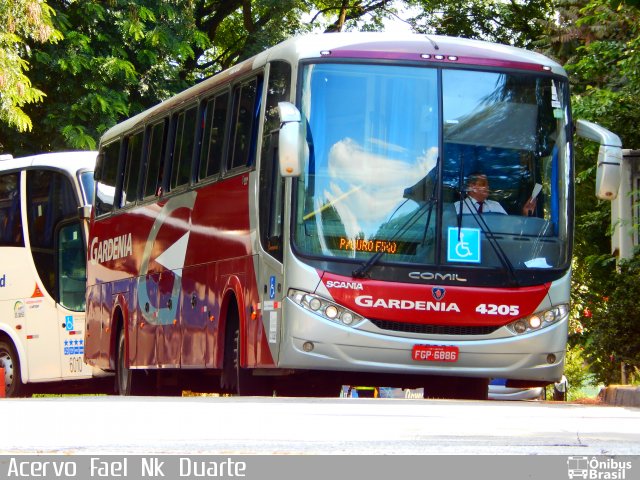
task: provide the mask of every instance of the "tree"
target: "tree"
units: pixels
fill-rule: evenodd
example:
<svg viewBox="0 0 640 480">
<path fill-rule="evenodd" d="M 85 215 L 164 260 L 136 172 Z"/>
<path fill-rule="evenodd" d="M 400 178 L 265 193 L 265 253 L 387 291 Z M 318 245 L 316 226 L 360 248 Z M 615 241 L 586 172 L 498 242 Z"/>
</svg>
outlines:
<svg viewBox="0 0 640 480">
<path fill-rule="evenodd" d="M 599 380 L 607 383 L 619 379 L 621 361 L 639 367 L 640 337 L 637 332 L 640 321 L 640 312 L 633 303 L 640 280 L 640 270 L 637 257 L 616 271 L 615 259 L 610 253 L 610 204 L 594 199 L 596 145 L 578 141 L 576 148 L 577 187 L 576 192 L 576 223 L 572 296 L 573 310 L 573 327 L 582 332 L 571 339 L 572 343 L 584 343 L 586 356 Z M 637 119 L 640 115 L 640 106 L 636 100 L 640 91 L 640 14 L 635 2 L 627 2 L 600 0 L 562 0 L 560 5 L 558 21 L 549 36 L 551 52 L 563 60 L 573 83 L 573 116 L 597 122 L 617 133 L 627 147 L 640 147 L 640 133 L 637 129 Z"/>
<path fill-rule="evenodd" d="M 184 63 L 194 55 L 193 47 L 207 42 L 194 27 L 195 22 L 190 2 L 170 2 L 155 0 L 113 0 L 106 2 L 95 0 L 72 1 L 64 0 L 49 0 L 51 7 L 55 10 L 54 25 L 65 37 L 56 45 L 44 45 L 30 44 L 34 68 L 33 83 L 48 95 L 45 101 L 37 105 L 30 105 L 27 110 L 37 127 L 32 132 L 10 140 L 11 150 L 20 154 L 65 149 L 94 149 L 102 133 L 117 122 L 150 106 L 193 83 L 181 76 Z"/>
<path fill-rule="evenodd" d="M 29 69 L 27 40 L 39 43 L 54 42 L 61 40 L 61 35 L 52 25 L 52 9 L 42 0 L 4 0 L 0 5 L 0 21 L 4 27 L 0 32 L 0 122 L 21 132 L 31 130 L 33 125 L 31 119 L 21 108 L 26 104 L 42 101 L 45 95 L 42 91 L 34 87 L 26 73 Z M 2 144 L 0 138 L 0 149 Z"/>
<path fill-rule="evenodd" d="M 513 0 L 502 2 L 495 2 L 476 0 L 453 1 L 449 0 L 408 0 L 408 4 L 420 8 L 421 12 L 409 21 L 416 32 L 447 35 L 487 40 L 525 48 L 533 48 L 545 34 L 545 25 L 553 16 L 554 0 Z"/>
<path fill-rule="evenodd" d="M 32 80 L 37 89 L 47 95 L 42 103 L 25 107 L 25 113 L 33 119 L 34 131 L 16 137 L 0 125 L 0 137 L 4 139 L 5 146 L 16 155 L 64 149 L 91 149 L 96 147 L 100 135 L 112 125 L 143 110 L 196 83 L 297 33 L 307 31 L 318 25 L 304 22 L 322 10 L 332 24 L 337 24 L 327 3 L 296 0 L 116 0 L 106 2 L 97 0 L 48 0 L 54 11 L 53 26 L 65 36 L 57 45 L 40 45 L 34 40 L 24 44 L 32 53 L 33 72 Z M 358 18 L 378 18 L 375 7 L 390 4 L 390 0 L 365 2 L 351 0 L 341 28 L 354 28 Z"/>
</svg>

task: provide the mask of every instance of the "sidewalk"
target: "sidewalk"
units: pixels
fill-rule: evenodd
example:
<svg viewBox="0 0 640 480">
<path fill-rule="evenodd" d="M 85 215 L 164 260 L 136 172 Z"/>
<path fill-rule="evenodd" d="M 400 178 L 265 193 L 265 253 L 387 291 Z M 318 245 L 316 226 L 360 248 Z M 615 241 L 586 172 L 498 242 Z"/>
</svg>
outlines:
<svg viewBox="0 0 640 480">
<path fill-rule="evenodd" d="M 601 389 L 598 395 L 598 398 L 607 404 L 619 406 L 623 406 L 640 407 L 640 386 L 628 385 L 611 385 Z"/>
</svg>

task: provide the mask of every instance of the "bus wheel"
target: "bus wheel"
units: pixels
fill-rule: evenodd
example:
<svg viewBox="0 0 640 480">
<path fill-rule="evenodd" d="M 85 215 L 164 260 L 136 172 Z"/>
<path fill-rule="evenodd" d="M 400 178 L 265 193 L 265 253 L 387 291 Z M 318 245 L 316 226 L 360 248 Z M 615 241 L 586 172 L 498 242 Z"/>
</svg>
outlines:
<svg viewBox="0 0 640 480">
<path fill-rule="evenodd" d="M 156 372 L 150 372 L 147 370 L 142 370 L 130 369 L 127 365 L 124 328 L 119 332 L 118 343 L 115 382 L 115 393 L 122 396 L 132 396 L 153 395 L 157 393 L 156 388 L 157 381 Z"/>
<path fill-rule="evenodd" d="M 5 393 L 6 397 L 17 397 L 21 396 L 25 393 L 25 389 L 20 377 L 20 365 L 18 356 L 13 345 L 10 341 L 2 340 L 0 343 L 0 365 L 4 370 L 4 379 L 0 379 L 5 382 Z"/>
<path fill-rule="evenodd" d="M 228 330 L 225 336 L 225 345 L 223 370 L 221 378 L 221 388 L 224 393 L 229 393 L 244 396 L 273 396 L 273 384 L 272 377 L 266 376 L 253 376 L 251 370 L 241 367 L 240 362 L 241 353 L 240 350 L 240 332 L 236 322 L 228 323 L 228 326 L 232 330 Z"/>
<path fill-rule="evenodd" d="M 115 393 L 119 395 L 126 396 L 131 395 L 131 370 L 128 368 L 126 359 L 125 336 L 125 332 L 122 328 L 119 333 L 118 341 L 116 369 L 115 382 L 116 382 L 115 389 Z"/>
<path fill-rule="evenodd" d="M 292 375 L 287 377 L 280 378 L 275 386 L 276 396 L 289 397 L 339 397 L 342 389 L 342 383 L 333 379 L 329 375 L 307 372 Z"/>
<path fill-rule="evenodd" d="M 480 400 L 486 400 L 488 397 L 488 388 L 489 380 L 484 378 L 441 377 L 435 377 L 429 380 L 424 388 L 424 398 L 457 399 Z"/>
</svg>

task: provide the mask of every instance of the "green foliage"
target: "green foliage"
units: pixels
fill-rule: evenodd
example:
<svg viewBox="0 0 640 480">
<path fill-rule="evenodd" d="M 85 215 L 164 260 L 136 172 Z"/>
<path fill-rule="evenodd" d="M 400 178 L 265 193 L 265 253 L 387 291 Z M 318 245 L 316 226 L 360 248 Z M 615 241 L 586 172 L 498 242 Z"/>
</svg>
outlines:
<svg viewBox="0 0 640 480">
<path fill-rule="evenodd" d="M 26 44 L 30 40 L 37 43 L 58 42 L 61 38 L 61 33 L 52 27 L 52 9 L 45 3 L 39 0 L 4 0 L 0 4 L 0 24 L 4 25 L 0 33 L 0 123 L 20 132 L 31 130 L 33 126 L 32 121 L 23 109 L 24 105 L 41 102 L 45 96 L 44 92 L 33 86 L 31 80 L 26 74 L 29 70 L 29 64 L 26 59 L 30 51 Z M 0 148 L 3 147 L 0 137 Z"/>
<path fill-rule="evenodd" d="M 569 389 L 568 391 L 567 400 L 573 400 L 581 395 L 581 389 L 590 382 L 588 365 L 586 364 L 584 356 L 584 348 L 580 345 L 568 346 L 565 357 L 565 365 L 564 374 L 567 379 Z"/>
<path fill-rule="evenodd" d="M 620 272 L 609 276 L 608 280 L 598 289 L 608 294 L 599 298 L 594 296 L 590 305 L 592 316 L 585 324 L 586 337 L 585 350 L 593 372 L 600 383 L 620 383 L 620 365 L 623 361 L 630 370 L 640 367 L 640 301 L 640 255 L 636 255 L 632 260 L 620 263 Z"/>
<path fill-rule="evenodd" d="M 445 0 L 413 0 L 407 3 L 420 7 L 421 13 L 410 20 L 416 31 L 424 33 L 431 33 L 487 40 L 521 47 L 530 48 L 544 36 L 545 19 L 552 19 L 554 2 L 549 0 L 540 0 L 499 2 L 472 0 L 455 1 Z"/>
<path fill-rule="evenodd" d="M 621 360 L 636 366 L 640 349 L 640 337 L 636 334 L 640 321 L 634 302 L 640 271 L 633 262 L 616 272 L 615 258 L 610 253 L 610 204 L 595 199 L 595 161 L 598 147 L 592 143 L 580 141 L 576 143 L 575 163 L 576 167 L 575 241 L 573 271 L 571 332 L 576 334 L 569 338 L 572 345 L 585 347 L 583 352 L 597 381 L 604 383 L 619 382 Z M 549 43 L 550 53 L 563 60 L 573 85 L 573 113 L 575 118 L 582 118 L 596 122 L 617 133 L 627 148 L 640 148 L 640 132 L 637 128 L 637 120 L 640 116 L 640 105 L 637 101 L 640 85 L 639 71 L 640 63 L 640 11 L 628 2 L 613 2 L 606 0 L 559 0 L 558 21 L 550 30 Z"/>
<path fill-rule="evenodd" d="M 16 154 L 63 149 L 95 148 L 99 137 L 107 128 L 189 86 L 182 69 L 186 59 L 192 59 L 194 54 L 192 45 L 202 45 L 202 34 L 194 35 L 194 12 L 190 1 L 166 2 L 158 0 L 114 0 L 107 2 L 96 0 L 73 1 L 61 0 L 50 0 L 49 4 L 55 10 L 54 25 L 65 37 L 56 45 L 29 45 L 33 52 L 33 81 L 47 96 L 43 103 L 24 109 L 37 127 L 30 133 L 2 142 Z"/>
</svg>

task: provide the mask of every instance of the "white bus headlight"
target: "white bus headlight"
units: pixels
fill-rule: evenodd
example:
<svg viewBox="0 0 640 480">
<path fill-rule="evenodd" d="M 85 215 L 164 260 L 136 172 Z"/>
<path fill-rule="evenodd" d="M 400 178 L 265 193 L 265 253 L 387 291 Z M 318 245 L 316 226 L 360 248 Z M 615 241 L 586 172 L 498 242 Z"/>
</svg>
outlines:
<svg viewBox="0 0 640 480">
<path fill-rule="evenodd" d="M 322 297 L 297 290 L 290 289 L 288 295 L 289 299 L 304 308 L 327 319 L 337 323 L 349 326 L 354 325 L 364 318 L 333 302 Z"/>
<path fill-rule="evenodd" d="M 537 312 L 527 317 L 516 320 L 507 325 L 507 328 L 517 335 L 539 330 L 562 320 L 567 317 L 569 310 L 568 305 L 562 304 L 545 311 Z"/>
</svg>

